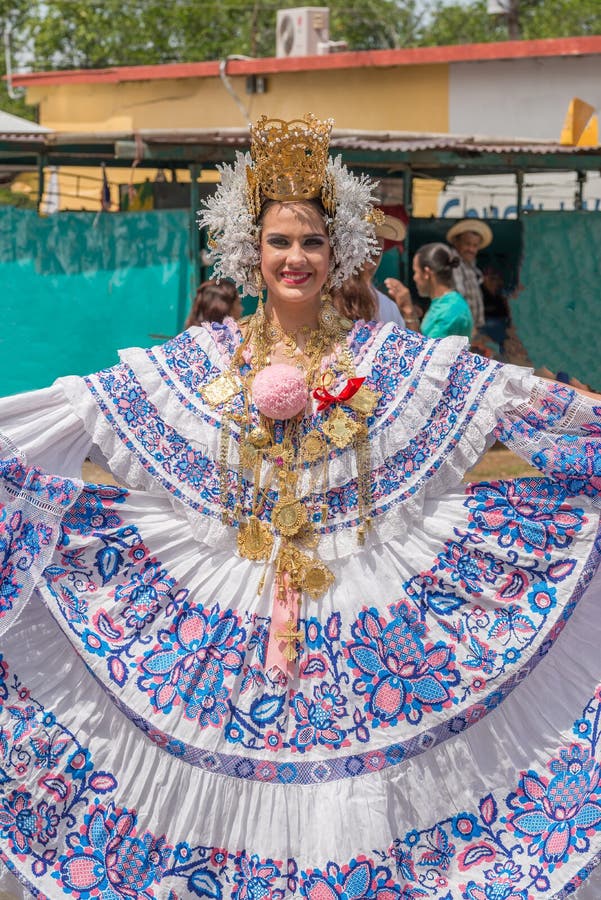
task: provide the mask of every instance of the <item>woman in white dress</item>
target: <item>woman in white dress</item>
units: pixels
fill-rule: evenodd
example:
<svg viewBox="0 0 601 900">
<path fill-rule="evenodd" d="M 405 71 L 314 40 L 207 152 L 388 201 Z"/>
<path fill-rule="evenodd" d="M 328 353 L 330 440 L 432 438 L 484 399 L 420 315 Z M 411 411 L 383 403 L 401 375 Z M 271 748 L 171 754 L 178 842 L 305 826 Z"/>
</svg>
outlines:
<svg viewBox="0 0 601 900">
<path fill-rule="evenodd" d="M 267 295 L 250 320 L 195 327 L 159 348 L 124 350 L 119 365 L 85 378 L 63 378 L 47 389 L 0 402 L 0 842 L 4 892 L 50 898 L 188 898 L 374 900 L 528 900 L 536 897 L 595 896 L 595 868 L 601 853 L 599 589 L 598 578 L 601 409 L 588 397 L 470 354 L 460 338 L 432 341 L 390 325 L 351 323 L 334 312 L 324 287 L 336 287 L 377 251 L 370 186 L 327 158 L 329 125 L 309 116 L 301 121 L 259 120 L 253 131 L 252 156 L 240 156 L 205 211 L 219 275 Z M 464 485 L 461 477 L 497 437 L 547 473 L 539 479 Z M 81 483 L 80 465 L 88 455 L 108 468 L 124 487 Z"/>
</svg>

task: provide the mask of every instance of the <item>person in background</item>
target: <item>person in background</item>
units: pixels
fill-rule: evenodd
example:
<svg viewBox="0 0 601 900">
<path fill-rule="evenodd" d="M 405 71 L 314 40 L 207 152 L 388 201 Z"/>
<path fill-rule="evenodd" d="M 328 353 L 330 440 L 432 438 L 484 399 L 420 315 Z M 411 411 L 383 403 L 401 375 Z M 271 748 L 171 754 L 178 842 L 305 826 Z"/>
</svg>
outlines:
<svg viewBox="0 0 601 900">
<path fill-rule="evenodd" d="M 374 286 L 373 279 L 380 263 L 386 242 L 401 243 L 406 235 L 406 226 L 399 218 L 385 214 L 383 221 L 376 225 L 376 237 L 380 246 L 380 255 L 364 264 L 358 275 L 350 277 L 333 295 L 334 304 L 340 313 L 353 321 L 361 319 L 368 321 L 390 322 L 404 329 L 405 325 L 403 317 L 396 302 Z"/>
<path fill-rule="evenodd" d="M 485 325 L 484 303 L 481 285 L 482 281 L 482 274 L 476 265 L 476 259 L 479 252 L 492 243 L 493 237 L 492 231 L 486 222 L 473 218 L 467 218 L 456 223 L 447 231 L 446 238 L 460 256 L 460 263 L 454 272 L 453 282 L 456 290 L 467 302 L 471 312 L 476 333 Z"/>
<path fill-rule="evenodd" d="M 486 335 L 498 346 L 500 359 L 504 357 L 504 346 L 508 327 L 511 320 L 508 299 L 504 292 L 503 277 L 501 272 L 489 266 L 482 274 L 481 287 L 484 305 L 485 323 L 481 330 Z"/>
<path fill-rule="evenodd" d="M 373 282 L 387 244 L 399 245 L 405 240 L 407 230 L 405 223 L 397 217 L 385 214 L 383 221 L 376 225 L 376 236 L 380 245 L 381 251 L 379 258 L 372 263 L 367 263 L 366 268 L 368 272 L 371 270 L 369 285 L 376 296 L 377 303 L 376 320 L 383 322 L 392 322 L 402 327 L 405 325 L 403 317 L 396 302 L 381 291 L 376 288 Z"/>
<path fill-rule="evenodd" d="M 232 282 L 222 280 L 218 282 L 212 279 L 202 283 L 198 288 L 185 324 L 186 329 L 192 326 L 201 324 L 205 322 L 223 322 L 224 318 L 228 316 L 238 320 L 242 313 L 242 306 L 240 298 L 235 286 Z"/>
<path fill-rule="evenodd" d="M 471 339 L 473 328 L 473 319 L 466 301 L 453 287 L 453 275 L 460 263 L 458 253 L 445 244 L 440 242 L 425 244 L 419 249 L 413 259 L 413 278 L 420 296 L 430 298 L 431 304 L 421 323 L 421 328 L 407 287 L 397 279 L 391 278 L 385 280 L 387 289 L 398 304 L 405 318 L 406 326 L 431 338 L 440 338 L 452 335 L 463 335 Z"/>
</svg>

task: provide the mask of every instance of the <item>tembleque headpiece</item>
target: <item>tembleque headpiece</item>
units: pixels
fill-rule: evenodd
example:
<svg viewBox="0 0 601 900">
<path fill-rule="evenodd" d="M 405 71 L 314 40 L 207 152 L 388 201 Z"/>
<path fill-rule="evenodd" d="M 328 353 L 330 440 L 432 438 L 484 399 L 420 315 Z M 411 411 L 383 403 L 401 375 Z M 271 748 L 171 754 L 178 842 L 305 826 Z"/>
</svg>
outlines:
<svg viewBox="0 0 601 900">
<path fill-rule="evenodd" d="M 261 117 L 251 129 L 251 153 L 237 153 L 234 165 L 220 166 L 221 183 L 200 212 L 199 223 L 209 229 L 210 256 L 216 278 L 230 278 L 247 294 L 258 294 L 257 273 L 260 261 L 260 217 L 265 201 L 289 202 L 319 199 L 324 208 L 332 252 L 330 283 L 332 287 L 338 286 L 353 274 L 369 259 L 377 257 L 379 250 L 374 228 L 380 212 L 374 209 L 373 183 L 365 176 L 355 177 L 342 163 L 340 157 L 329 159 L 328 150 L 332 119 L 322 121 L 309 113 L 302 118 L 290 121 Z"/>
<path fill-rule="evenodd" d="M 321 195 L 327 170 L 329 141 L 333 120 L 321 121 L 309 113 L 304 119 L 288 121 L 261 117 L 251 129 L 251 155 L 254 165 L 246 170 L 250 191 L 260 193 L 263 198 L 285 202 L 314 199 Z"/>
</svg>

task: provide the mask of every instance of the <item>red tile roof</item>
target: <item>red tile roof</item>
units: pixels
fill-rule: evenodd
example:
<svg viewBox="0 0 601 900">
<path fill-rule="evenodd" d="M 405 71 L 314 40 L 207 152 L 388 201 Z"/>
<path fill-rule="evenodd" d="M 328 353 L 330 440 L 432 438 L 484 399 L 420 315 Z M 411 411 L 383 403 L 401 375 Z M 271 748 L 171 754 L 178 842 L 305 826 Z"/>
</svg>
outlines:
<svg viewBox="0 0 601 900">
<path fill-rule="evenodd" d="M 327 55 L 280 58 L 238 59 L 229 60 L 227 69 L 229 75 L 272 74 L 290 72 L 375 67 L 388 67 L 527 58 L 601 55 L 601 35 L 594 36 L 426 47 L 331 53 Z M 210 61 L 154 65 L 113 67 L 100 69 L 59 70 L 17 74 L 13 75 L 14 86 L 57 85 L 91 83 L 215 77 L 219 75 L 219 61 Z"/>
</svg>

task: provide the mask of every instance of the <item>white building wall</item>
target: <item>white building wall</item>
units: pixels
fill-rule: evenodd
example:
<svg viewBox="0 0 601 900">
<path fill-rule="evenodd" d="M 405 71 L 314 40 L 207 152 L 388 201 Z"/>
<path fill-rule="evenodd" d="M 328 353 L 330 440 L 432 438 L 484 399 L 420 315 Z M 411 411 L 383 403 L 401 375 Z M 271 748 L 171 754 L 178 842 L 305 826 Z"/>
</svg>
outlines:
<svg viewBox="0 0 601 900">
<path fill-rule="evenodd" d="M 601 110 L 601 55 L 584 57 L 560 57 L 455 63 L 450 66 L 449 81 L 449 131 L 454 134 L 558 140 L 571 98 L 578 97 Z M 475 216 L 489 218 L 514 218 L 516 197 L 515 181 L 512 176 L 456 177 L 439 198 L 438 209 L 439 215 L 454 217 Z M 525 175 L 523 202 L 527 209 L 573 209 L 576 195 L 576 174 L 546 173 Z M 583 193 L 585 208 L 601 210 L 601 179 L 598 173 L 590 173 Z"/>
<path fill-rule="evenodd" d="M 576 96 L 597 108 L 601 107 L 601 56 L 583 57 L 560 57 L 460 63 L 451 64 L 449 76 L 449 129 L 451 133 L 558 140 L 570 100 Z"/>
</svg>

